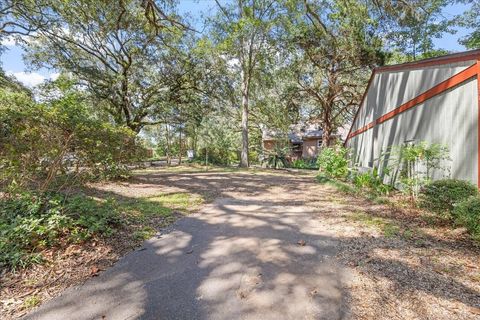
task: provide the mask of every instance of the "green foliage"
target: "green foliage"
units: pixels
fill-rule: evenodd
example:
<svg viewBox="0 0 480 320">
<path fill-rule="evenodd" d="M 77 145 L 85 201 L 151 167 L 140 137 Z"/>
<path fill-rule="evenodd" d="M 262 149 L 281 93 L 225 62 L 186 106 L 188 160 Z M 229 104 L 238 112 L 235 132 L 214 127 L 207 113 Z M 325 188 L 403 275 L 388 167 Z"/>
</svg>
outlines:
<svg viewBox="0 0 480 320">
<path fill-rule="evenodd" d="M 237 152 L 238 148 L 238 137 L 235 133 L 231 123 L 226 118 L 216 115 L 209 118 L 205 118 L 201 123 L 197 131 L 198 137 L 197 142 L 196 159 L 201 161 L 204 164 L 229 165 L 238 160 Z"/>
<path fill-rule="evenodd" d="M 410 144 L 399 146 L 395 146 L 391 148 L 392 161 L 389 170 L 392 172 L 399 172 L 400 176 L 400 187 L 413 200 L 417 199 L 420 188 L 431 180 L 435 171 L 440 171 L 444 173 L 448 171 L 445 166 L 445 162 L 450 159 L 448 148 L 440 144 L 430 144 L 423 141 L 416 144 Z"/>
<path fill-rule="evenodd" d="M 453 211 L 456 204 L 469 198 L 469 197 L 478 195 L 478 190 L 476 186 L 469 182 L 455 179 L 444 179 L 440 180 L 434 181 L 427 184 L 421 188 L 419 198 L 419 204 L 420 206 L 443 216 L 450 216 Z"/>
<path fill-rule="evenodd" d="M 302 114 L 308 114 L 307 118 L 322 120 L 320 124 L 325 134 L 323 143 L 330 146 L 330 140 L 335 131 L 349 121 L 362 94 L 364 85 L 368 80 L 370 66 L 383 64 L 383 55 L 381 51 L 382 42 L 378 31 L 379 27 L 373 16 L 372 7 L 368 2 L 358 1 L 330 0 L 332 1 L 289 1 L 287 5 L 288 9 L 288 21 L 284 21 L 286 46 L 291 48 L 291 66 L 296 82 L 297 95 L 294 101 L 300 99 L 302 106 Z"/>
<path fill-rule="evenodd" d="M 289 165 L 287 157 L 290 153 L 291 149 L 289 146 L 284 146 L 286 145 L 282 143 L 278 142 L 274 144 L 273 149 L 264 151 L 264 158 L 262 162 L 266 167 L 271 168 L 277 169 L 281 168 L 285 168 Z"/>
<path fill-rule="evenodd" d="M 383 178 L 379 175 L 377 167 L 370 171 L 362 173 L 358 173 L 354 175 L 352 181 L 356 188 L 361 189 L 367 189 L 372 192 L 383 195 L 388 195 L 392 191 L 393 187 L 384 183 Z"/>
<path fill-rule="evenodd" d="M 222 4 L 217 3 L 220 8 L 208 21 L 211 27 L 209 36 L 214 46 L 212 52 L 217 61 L 217 65 L 223 66 L 221 77 L 225 77 L 223 99 L 227 98 L 228 104 L 233 106 L 233 112 L 237 113 L 236 106 L 240 106 L 241 111 L 238 115 L 241 120 L 241 124 L 237 122 L 237 128 L 241 130 L 241 143 L 240 166 L 249 167 L 250 140 L 250 118 L 257 118 L 259 113 L 263 119 L 268 112 L 261 112 L 269 108 L 269 101 L 272 95 L 270 91 L 272 81 L 267 79 L 275 63 L 275 57 L 271 54 L 280 49 L 275 42 L 278 29 L 278 22 L 284 10 L 283 2 L 279 1 L 259 0 L 242 1 L 226 2 Z M 282 165 L 283 161 L 278 162 L 274 160 L 273 166 Z"/>
<path fill-rule="evenodd" d="M 317 162 L 321 172 L 325 174 L 327 177 L 334 178 L 342 179 L 346 178 L 349 173 L 348 164 L 348 160 L 349 150 L 343 147 L 344 146 L 336 145 L 338 146 L 323 148 L 318 157 Z"/>
<path fill-rule="evenodd" d="M 139 240 L 147 240 L 151 238 L 155 235 L 156 231 L 156 230 L 151 227 L 147 226 L 142 228 L 141 229 L 134 232 L 133 235 L 134 239 Z"/>
<path fill-rule="evenodd" d="M 467 10 L 461 16 L 455 18 L 460 22 L 459 25 L 472 31 L 466 36 L 460 40 L 460 43 L 464 45 L 468 49 L 480 49 L 480 16 L 478 13 L 480 10 L 480 2 L 473 0 L 458 0 L 458 2 L 464 3 L 470 5 Z"/>
<path fill-rule="evenodd" d="M 28 96 L 31 96 L 31 91 L 24 85 L 14 77 L 12 76 L 7 75 L 4 70 L 0 67 L 0 88 L 2 89 L 9 90 L 12 92 L 22 92 Z M 0 45 L 0 55 L 1 53 L 1 43 Z M 1 34 L 0 37 L 1 39 Z"/>
<path fill-rule="evenodd" d="M 209 164 L 218 165 L 222 166 L 229 165 L 236 161 L 238 157 L 237 156 L 236 152 L 227 149 L 213 148 L 202 148 L 198 150 L 198 151 L 195 157 L 195 161 L 201 164 Z"/>
<path fill-rule="evenodd" d="M 34 307 L 40 304 L 42 300 L 39 296 L 35 295 L 34 295 L 26 298 L 23 304 L 23 306 L 27 309 L 33 308 Z"/>
<path fill-rule="evenodd" d="M 290 167 L 300 169 L 319 169 L 318 165 L 317 164 L 317 160 L 315 159 L 297 159 L 293 161 L 292 162 L 290 166 Z"/>
<path fill-rule="evenodd" d="M 456 222 L 461 225 L 465 227 L 470 233 L 475 240 L 480 241 L 480 197 L 471 197 L 459 203 L 455 206 L 453 213 Z"/>
<path fill-rule="evenodd" d="M 173 1 L 163 1 L 160 5 L 138 0 L 111 1 L 65 0 L 63 1 L 14 1 L 9 11 L 13 12 L 15 23 L 21 21 L 35 30 L 35 41 L 26 41 L 22 42 L 26 52 L 26 58 L 33 67 L 45 67 L 68 72 L 77 75 L 85 85 L 83 89 L 91 93 L 97 108 L 107 111 L 117 125 L 127 127 L 137 133 L 154 118 L 161 109 L 181 100 L 179 91 L 188 80 L 194 65 L 185 59 L 184 53 L 186 28 L 174 12 Z"/>
<path fill-rule="evenodd" d="M 111 200 L 101 203 L 83 195 L 79 195 L 71 198 L 59 193 L 46 193 L 42 194 L 32 193 L 24 193 L 0 198 L 0 252 L 0 266 L 5 266 L 11 268 L 25 267 L 29 264 L 41 262 L 42 258 L 39 251 L 63 242 L 76 242 L 83 241 L 96 236 L 109 236 L 112 232 L 112 226 L 119 223 L 115 205 Z"/>
<path fill-rule="evenodd" d="M 438 55 L 442 50 L 435 50 L 434 39 L 440 38 L 447 33 L 451 34 L 455 33 L 454 27 L 457 22 L 455 18 L 447 18 L 444 13 L 444 9 L 453 2 L 450 0 L 430 0 L 408 1 L 383 0 L 374 2 L 379 8 L 379 15 L 376 19 L 381 19 L 380 27 L 386 31 L 385 37 L 387 41 L 388 49 L 392 48 L 395 51 L 400 51 L 405 58 L 402 62 L 413 61 Z"/>
<path fill-rule="evenodd" d="M 144 156 L 143 149 L 138 145 L 136 135 L 128 128 L 115 126 L 97 116 L 92 106 L 88 104 L 85 98 L 68 80 L 59 79 L 57 83 L 43 89 L 43 103 L 37 103 L 23 93 L 14 93 L 0 89 L 0 169 L 3 173 L 0 177 L 0 186 L 21 188 L 35 185 L 42 190 L 47 190 L 53 186 L 60 184 L 77 183 L 85 178 L 114 178 L 127 174 L 127 165 Z"/>
</svg>

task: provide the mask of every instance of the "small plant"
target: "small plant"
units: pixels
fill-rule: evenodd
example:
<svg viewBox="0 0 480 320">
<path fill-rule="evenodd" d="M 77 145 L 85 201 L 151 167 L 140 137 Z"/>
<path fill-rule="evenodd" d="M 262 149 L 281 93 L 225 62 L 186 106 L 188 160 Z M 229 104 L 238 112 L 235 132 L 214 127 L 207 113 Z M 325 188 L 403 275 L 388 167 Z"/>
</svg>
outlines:
<svg viewBox="0 0 480 320">
<path fill-rule="evenodd" d="M 367 189 L 374 192 L 376 194 L 387 195 L 394 189 L 390 185 L 384 184 L 383 179 L 379 174 L 377 168 L 375 168 L 371 171 L 362 173 L 358 173 L 354 175 L 352 181 L 356 188 L 361 189 Z"/>
<path fill-rule="evenodd" d="M 352 180 L 353 184 L 359 189 L 367 188 L 371 185 L 371 181 L 372 177 L 370 173 L 371 172 L 363 172 L 365 173 L 361 173 L 355 174 Z"/>
<path fill-rule="evenodd" d="M 291 148 L 287 146 L 283 146 L 280 144 L 275 144 L 275 147 L 271 150 L 265 150 L 266 154 L 265 158 L 263 162 L 268 168 L 272 168 L 276 169 L 280 168 L 284 168 L 288 166 L 287 155 L 291 152 Z"/>
<path fill-rule="evenodd" d="M 25 299 L 24 303 L 23 304 L 24 308 L 29 309 L 34 308 L 32 307 L 38 306 L 41 302 L 41 298 L 38 296 L 36 294 Z"/>
<path fill-rule="evenodd" d="M 478 190 L 476 186 L 469 182 L 455 179 L 444 179 L 440 180 L 434 181 L 427 184 L 421 188 L 419 198 L 419 205 L 424 208 L 436 213 L 449 216 L 454 209 L 455 204 L 465 200 L 472 196 L 478 195 Z"/>
<path fill-rule="evenodd" d="M 157 231 L 153 228 L 148 226 L 146 226 L 138 230 L 133 233 L 133 238 L 137 240 L 147 240 L 154 236 L 156 232 Z"/>
<path fill-rule="evenodd" d="M 300 169 L 317 169 L 319 168 L 316 162 L 316 159 L 312 158 L 314 159 L 299 159 L 292 161 L 291 167 L 293 168 Z"/>
<path fill-rule="evenodd" d="M 324 148 L 321 152 L 317 160 L 318 167 L 322 173 L 331 178 L 344 179 L 346 178 L 349 172 L 348 165 L 348 158 L 349 150 L 339 145 L 336 146 Z"/>
<path fill-rule="evenodd" d="M 67 242 L 80 242 L 95 236 L 110 235 L 113 231 L 112 226 L 118 223 L 118 213 L 112 200 L 100 203 L 86 196 L 78 196 L 70 198 L 58 193 L 27 193 L 6 196 L 0 199 L 0 253 L 0 267 L 6 266 L 13 269 L 42 261 L 41 250 L 59 244 L 61 240 Z"/>
<path fill-rule="evenodd" d="M 457 204 L 454 208 L 453 213 L 456 223 L 465 227 L 476 241 L 480 241 L 480 197 L 471 197 Z"/>
<path fill-rule="evenodd" d="M 434 170 L 447 171 L 443 165 L 444 161 L 449 160 L 448 148 L 439 144 L 430 144 L 423 141 L 416 144 L 408 144 L 400 146 L 393 146 L 390 151 L 385 154 L 391 154 L 394 160 L 390 167 L 391 171 L 397 171 L 401 174 L 399 180 L 401 188 L 410 198 L 413 202 L 417 199 L 421 187 L 431 181 Z"/>
</svg>

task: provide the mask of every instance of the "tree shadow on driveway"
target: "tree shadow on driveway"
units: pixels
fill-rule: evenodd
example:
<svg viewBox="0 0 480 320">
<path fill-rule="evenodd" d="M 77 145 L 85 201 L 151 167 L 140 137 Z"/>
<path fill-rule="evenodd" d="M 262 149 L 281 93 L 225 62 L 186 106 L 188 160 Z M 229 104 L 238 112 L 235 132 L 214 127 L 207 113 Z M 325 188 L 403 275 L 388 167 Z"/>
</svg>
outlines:
<svg viewBox="0 0 480 320">
<path fill-rule="evenodd" d="M 331 236 L 313 233 L 314 226 L 302 222 L 309 213 L 307 208 L 266 205 L 257 200 L 220 199 L 202 209 L 200 213 L 179 220 L 169 232 L 147 241 L 142 248 L 129 254 L 113 267 L 97 278 L 92 279 L 81 287 L 68 290 L 60 297 L 43 306 L 29 317 L 33 319 L 88 319 L 92 318 L 121 319 L 131 318 L 154 319 L 328 319 L 344 319 L 348 313 L 348 293 L 342 289 L 343 269 L 334 263 L 332 257 L 335 253 L 335 242 Z"/>
<path fill-rule="evenodd" d="M 342 242 L 357 243 L 362 248 L 349 257 L 358 263 L 355 269 L 373 278 L 377 277 L 389 280 L 399 300 L 405 292 L 419 292 L 444 300 L 455 300 L 469 307 L 479 307 L 480 297 L 478 290 L 447 276 L 415 268 L 402 261 L 376 255 L 377 250 L 389 249 L 396 250 L 394 243 L 399 240 L 382 237 L 371 238 L 367 235 L 340 236 L 331 227 L 333 221 L 356 205 L 353 201 L 344 205 L 327 205 L 335 193 L 315 183 L 310 176 L 266 175 L 239 172 L 227 173 L 164 173 L 151 173 L 137 176 L 123 186 L 102 185 L 96 190 L 106 196 L 116 195 L 127 200 L 160 193 L 185 192 L 201 195 L 216 201 L 206 205 L 197 213 L 181 219 L 155 237 L 145 242 L 143 247 L 125 256 L 112 268 L 81 286 L 67 290 L 63 295 L 45 304 L 26 318 L 33 319 L 119 319 L 341 319 L 357 318 L 352 301 L 356 292 L 351 286 L 351 267 L 341 265 L 334 256 L 342 249 Z M 384 296 L 367 301 L 379 310 L 386 309 Z M 421 319 L 429 316 L 412 309 L 416 317 Z M 312 199 L 320 199 L 321 206 L 312 205 Z"/>
</svg>

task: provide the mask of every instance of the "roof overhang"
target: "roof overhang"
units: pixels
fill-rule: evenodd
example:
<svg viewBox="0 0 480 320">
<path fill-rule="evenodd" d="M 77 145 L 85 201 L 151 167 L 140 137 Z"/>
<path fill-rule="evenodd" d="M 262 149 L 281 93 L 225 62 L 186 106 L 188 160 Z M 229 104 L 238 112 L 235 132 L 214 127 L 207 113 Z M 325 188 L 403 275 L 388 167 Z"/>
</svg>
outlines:
<svg viewBox="0 0 480 320">
<path fill-rule="evenodd" d="M 379 73 L 379 72 L 398 71 L 408 70 L 421 68 L 425 67 L 436 66 L 454 63 L 473 60 L 476 60 L 480 58 L 480 49 L 474 50 L 451 54 L 446 55 L 433 58 L 430 58 L 416 61 L 393 65 L 378 67 L 374 69 L 374 72 Z"/>
</svg>

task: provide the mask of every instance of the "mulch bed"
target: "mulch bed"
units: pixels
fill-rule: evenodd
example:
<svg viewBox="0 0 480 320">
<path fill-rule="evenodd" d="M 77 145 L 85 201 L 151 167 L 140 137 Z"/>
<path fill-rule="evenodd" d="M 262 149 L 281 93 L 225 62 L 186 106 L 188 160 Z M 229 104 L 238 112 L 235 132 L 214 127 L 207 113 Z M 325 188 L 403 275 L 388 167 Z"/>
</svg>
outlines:
<svg viewBox="0 0 480 320">
<path fill-rule="evenodd" d="M 69 287 L 82 283 L 88 279 L 95 276 L 115 263 L 121 256 L 130 251 L 141 242 L 133 242 L 126 230 L 119 230 L 115 237 L 107 239 L 96 239 L 80 244 L 74 244 L 48 249 L 42 252 L 45 262 L 41 264 L 33 265 L 27 268 L 12 272 L 3 271 L 0 287 L 0 313 L 3 319 L 12 319 L 21 317 L 38 304 L 45 302 L 56 296 Z"/>
</svg>

